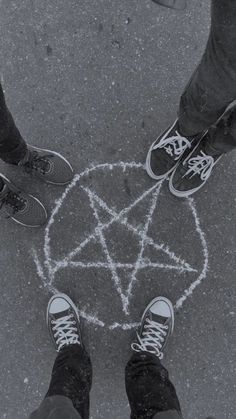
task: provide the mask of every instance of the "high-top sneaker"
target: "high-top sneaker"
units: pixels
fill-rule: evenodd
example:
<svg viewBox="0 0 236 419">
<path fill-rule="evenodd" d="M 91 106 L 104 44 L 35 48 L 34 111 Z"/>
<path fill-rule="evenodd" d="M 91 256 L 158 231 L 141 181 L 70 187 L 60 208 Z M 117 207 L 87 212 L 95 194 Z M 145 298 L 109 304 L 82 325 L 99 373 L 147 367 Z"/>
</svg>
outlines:
<svg viewBox="0 0 236 419">
<path fill-rule="evenodd" d="M 169 336 L 172 334 L 174 326 L 174 312 L 172 303 L 168 299 L 164 297 L 158 297 L 152 300 L 145 310 L 142 317 L 140 329 L 137 333 L 137 342 L 132 343 L 131 347 L 133 351 L 140 352 L 148 352 L 157 356 L 161 360 L 163 357 L 163 351 L 167 343 Z"/>
</svg>

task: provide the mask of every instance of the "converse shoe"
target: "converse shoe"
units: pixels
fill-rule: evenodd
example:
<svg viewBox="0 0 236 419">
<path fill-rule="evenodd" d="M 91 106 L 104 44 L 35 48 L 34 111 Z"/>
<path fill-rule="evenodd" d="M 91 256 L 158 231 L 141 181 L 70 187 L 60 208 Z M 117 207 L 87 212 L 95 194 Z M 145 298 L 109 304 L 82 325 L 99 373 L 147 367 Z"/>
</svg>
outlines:
<svg viewBox="0 0 236 419">
<path fill-rule="evenodd" d="M 81 332 L 80 327 L 80 321 L 78 311 L 75 305 L 72 301 L 67 295 L 63 294 L 56 294 L 50 299 L 47 310 L 47 323 L 50 334 L 55 347 L 58 352 L 63 348 L 70 345 L 77 344 L 82 344 Z"/>
<path fill-rule="evenodd" d="M 174 326 L 174 311 L 172 303 L 168 299 L 164 297 L 157 297 L 149 304 L 144 312 L 141 320 L 141 324 L 139 334 L 137 331 L 137 342 L 132 343 L 131 347 L 134 351 L 139 352 L 148 352 L 155 355 L 160 359 L 164 358 L 163 357 L 163 351 L 167 343 L 169 336 L 172 334 Z"/>
<path fill-rule="evenodd" d="M 160 181 L 165 178 L 177 167 L 178 163 L 186 150 L 192 148 L 192 142 L 197 141 L 202 134 L 191 137 L 185 137 L 180 134 L 178 128 L 178 119 L 173 124 L 173 125 L 157 138 L 150 148 L 147 155 L 146 164 L 146 169 L 149 176 L 154 179 Z"/>
<path fill-rule="evenodd" d="M 223 154 L 211 154 L 207 148 L 208 136 L 206 133 L 205 136 L 187 156 L 186 158 L 182 160 L 172 174 L 170 178 L 169 184 L 169 188 L 171 193 L 178 197 L 187 197 L 191 195 L 203 187 L 206 182 L 209 178 L 211 174 L 214 167 L 219 160 Z"/>
<path fill-rule="evenodd" d="M 4 175 L 0 174 L 1 179 L 4 184 L 2 189 L 0 192 L 0 209 L 5 212 L 9 218 L 22 225 L 28 227 L 39 227 L 43 225 L 47 220 L 47 213 L 45 208 L 41 202 L 38 199 L 31 195 L 19 190 L 11 181 L 7 179 Z"/>
<path fill-rule="evenodd" d="M 33 174 L 37 177 L 44 181 L 48 183 L 59 185 L 63 185 L 67 184 L 72 180 L 73 176 L 73 170 L 69 162 L 62 156 L 60 154 L 50 150 L 42 149 L 29 145 L 27 145 L 27 151 L 25 157 L 19 162 L 19 166 L 23 167 L 26 173 Z"/>
</svg>

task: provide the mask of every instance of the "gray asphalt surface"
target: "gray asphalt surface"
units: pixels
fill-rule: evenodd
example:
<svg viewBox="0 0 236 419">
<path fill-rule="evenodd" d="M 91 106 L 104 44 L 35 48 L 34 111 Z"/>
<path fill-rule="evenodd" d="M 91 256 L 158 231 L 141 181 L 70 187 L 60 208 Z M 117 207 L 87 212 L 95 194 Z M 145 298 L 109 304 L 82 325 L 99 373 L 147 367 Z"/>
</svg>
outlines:
<svg viewBox="0 0 236 419">
<path fill-rule="evenodd" d="M 91 0 L 87 2 L 55 0 L 0 0 L 0 55 L 2 81 L 8 104 L 23 135 L 29 143 L 59 151 L 69 159 L 77 174 L 103 163 L 132 162 L 143 163 L 149 146 L 156 136 L 175 119 L 180 94 L 201 56 L 207 39 L 209 24 L 209 2 L 190 0 L 187 10 L 177 12 L 157 5 L 148 0 L 137 1 Z M 195 280 L 200 283 L 176 313 L 175 330 L 167 349 L 164 362 L 176 387 L 185 419 L 235 419 L 235 407 L 235 258 L 235 170 L 236 154 L 232 153 L 222 159 L 206 187 L 194 197 L 194 201 L 178 200 L 171 196 L 165 183 L 160 189 L 157 204 L 150 221 L 148 233 L 155 243 L 163 244 L 165 252 L 150 245 L 143 253 L 143 266 L 137 264 L 140 247 L 139 232 L 143 230 L 153 194 L 149 194 L 127 212 L 126 226 L 117 221 L 104 234 L 107 248 L 115 263 L 121 263 L 116 272 L 124 290 L 128 287 L 133 272 L 134 284 L 129 300 L 129 316 L 125 313 L 107 262 L 101 243 L 93 241 L 74 259 L 81 265 L 58 270 L 52 284 L 59 290 L 68 293 L 92 321 L 84 321 L 85 338 L 93 361 L 94 383 L 91 398 L 91 419 L 122 419 L 130 417 L 124 384 L 124 367 L 130 355 L 129 346 L 135 330 L 111 329 L 116 323 L 122 326 L 138 321 L 146 304 L 157 295 L 164 294 L 176 302 Z M 2 217 L 0 227 L 2 242 L 0 254 L 1 271 L 0 394 L 0 419 L 24 419 L 38 406 L 46 392 L 55 355 L 45 324 L 45 312 L 50 293 L 46 285 L 50 279 L 44 248 L 45 229 L 27 230 Z M 49 230 L 51 266 L 65 257 L 95 230 L 96 222 L 91 204 L 97 209 L 101 223 L 108 223 L 113 215 L 95 201 L 95 196 L 103 200 L 113 212 L 128 207 L 154 185 L 142 168 L 117 165 L 94 169 L 84 174 L 67 194 Z M 51 213 L 64 190 L 30 180 L 15 169 L 1 163 L 1 170 L 18 185 L 41 199 Z M 44 273 L 44 278 L 38 276 L 32 252 L 35 248 Z M 88 199 L 88 190 L 92 191 L 92 201 Z M 127 229 L 128 221 L 136 232 Z"/>
</svg>

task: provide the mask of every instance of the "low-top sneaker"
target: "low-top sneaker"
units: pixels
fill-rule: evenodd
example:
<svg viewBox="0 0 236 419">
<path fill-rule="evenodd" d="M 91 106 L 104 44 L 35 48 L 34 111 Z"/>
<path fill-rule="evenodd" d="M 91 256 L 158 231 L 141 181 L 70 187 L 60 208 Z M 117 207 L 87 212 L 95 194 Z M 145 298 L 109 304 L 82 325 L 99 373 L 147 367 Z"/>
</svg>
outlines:
<svg viewBox="0 0 236 419">
<path fill-rule="evenodd" d="M 23 226 L 30 227 L 39 227 L 45 224 L 47 220 L 47 213 L 45 208 L 41 202 L 37 198 L 18 189 L 11 181 L 7 179 L 4 175 L 0 174 L 1 179 L 4 184 L 2 189 L 0 193 L 0 209 L 10 218 L 19 224 Z"/>
<path fill-rule="evenodd" d="M 24 171 L 35 176 L 39 178 L 47 183 L 58 185 L 64 185 L 69 183 L 73 178 L 73 170 L 70 164 L 63 156 L 56 152 L 51 150 L 43 149 L 27 144 L 27 150 L 25 155 L 23 159 L 19 162 L 19 166 L 23 167 Z"/>
<path fill-rule="evenodd" d="M 179 164 L 172 174 L 169 181 L 169 188 L 171 193 L 178 197 L 187 197 L 191 195 L 203 187 L 211 175 L 212 171 L 214 167 L 221 157 L 223 155 L 220 153 L 210 153 L 209 148 L 207 149 L 208 135 L 207 132 L 205 136 L 195 147 Z"/>
<path fill-rule="evenodd" d="M 150 148 L 147 155 L 146 162 L 146 169 L 149 176 L 154 179 L 160 181 L 168 176 L 177 166 L 180 160 L 184 154 L 186 150 L 190 150 L 192 146 L 203 134 L 199 134 L 191 137 L 186 137 L 182 135 L 179 131 L 178 120 L 176 120 L 171 127 L 164 131 L 155 141 Z"/>
</svg>

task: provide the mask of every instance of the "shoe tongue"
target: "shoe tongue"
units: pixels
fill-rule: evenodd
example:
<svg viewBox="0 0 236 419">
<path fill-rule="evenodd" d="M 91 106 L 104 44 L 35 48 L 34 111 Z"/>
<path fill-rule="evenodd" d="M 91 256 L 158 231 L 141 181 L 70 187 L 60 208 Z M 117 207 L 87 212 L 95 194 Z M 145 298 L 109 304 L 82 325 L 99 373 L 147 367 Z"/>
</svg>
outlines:
<svg viewBox="0 0 236 419">
<path fill-rule="evenodd" d="M 150 312 L 150 319 L 153 321 L 162 325 L 166 325 L 168 320 L 168 318 L 152 312 Z"/>
<path fill-rule="evenodd" d="M 37 166 L 41 169 L 45 171 L 45 172 L 49 170 L 50 166 L 50 165 L 46 158 L 45 159 L 41 156 L 38 156 L 38 153 L 34 151 L 32 152 L 31 150 L 27 150 L 25 155 L 18 165 L 22 166 L 26 165 L 27 167 L 27 163 L 33 161 L 36 156 L 37 158 Z"/>
<path fill-rule="evenodd" d="M 51 314 L 55 320 L 57 320 L 64 317 L 68 316 L 70 314 L 69 310 L 66 310 L 61 312 L 55 313 L 53 313 Z"/>
</svg>

